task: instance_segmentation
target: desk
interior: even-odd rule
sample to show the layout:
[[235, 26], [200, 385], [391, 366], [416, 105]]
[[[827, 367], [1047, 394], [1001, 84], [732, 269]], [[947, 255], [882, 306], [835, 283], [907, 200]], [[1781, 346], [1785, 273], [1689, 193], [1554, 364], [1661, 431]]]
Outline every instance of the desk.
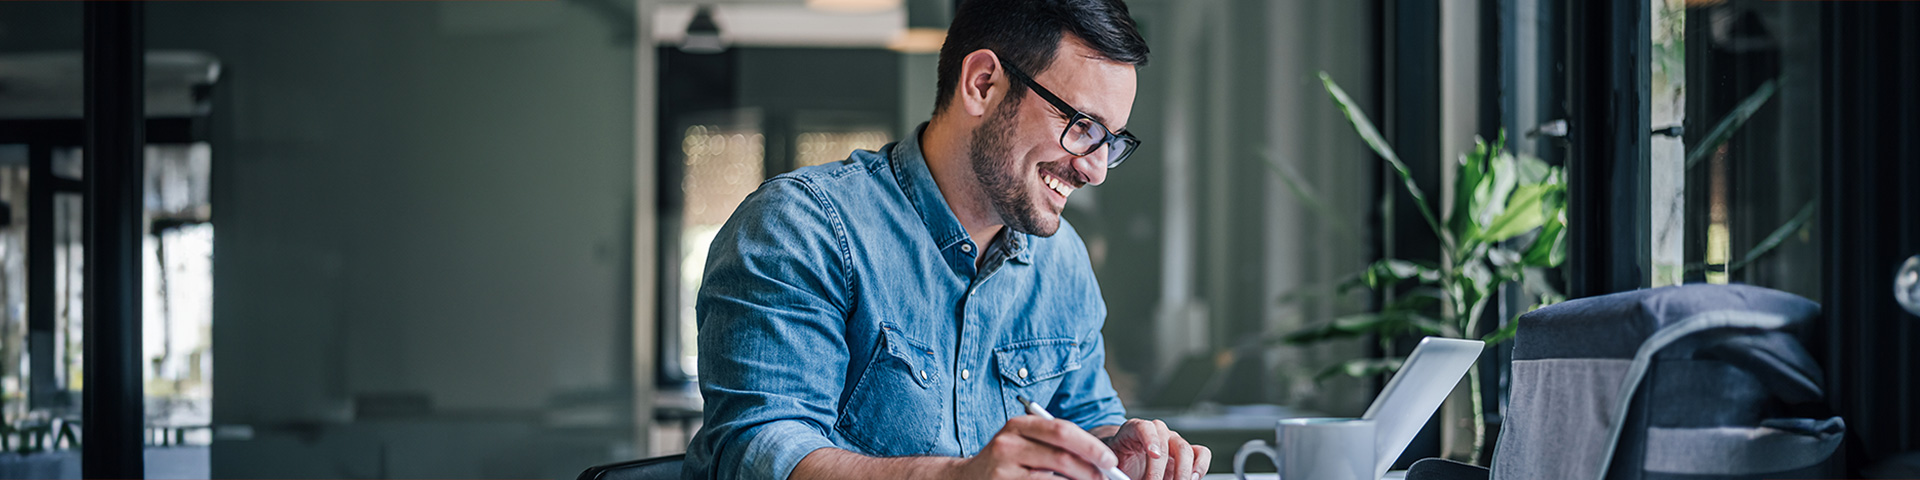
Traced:
[[[1226, 473], [1210, 473], [1204, 476], [1202, 480], [1236, 480], [1236, 478], [1230, 471]], [[1278, 480], [1278, 474], [1274, 473], [1252, 473], [1247, 475], [1248, 480]], [[1381, 480], [1404, 480], [1406, 476], [1406, 471], [1400, 470], [1398, 471], [1389, 471]]]
[[[1287, 418], [1325, 416], [1321, 412], [1271, 405], [1236, 405], [1230, 406], [1210, 405], [1188, 411], [1156, 411], [1148, 409], [1134, 409], [1129, 411], [1129, 417], [1160, 419], [1191, 443], [1206, 446], [1213, 450], [1213, 459], [1210, 471], [1231, 473], [1233, 454], [1247, 440], [1264, 439], [1271, 443], [1274, 438], [1276, 421]], [[1263, 470], [1271, 470], [1272, 466], [1257, 459], [1252, 462]]]

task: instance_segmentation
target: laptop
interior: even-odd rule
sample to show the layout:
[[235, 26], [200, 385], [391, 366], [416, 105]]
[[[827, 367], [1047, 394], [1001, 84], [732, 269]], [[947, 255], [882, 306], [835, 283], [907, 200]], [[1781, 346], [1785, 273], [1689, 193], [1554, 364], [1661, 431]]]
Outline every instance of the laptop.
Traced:
[[1478, 358], [1484, 347], [1483, 341], [1434, 337], [1426, 337], [1416, 347], [1361, 418], [1374, 421], [1377, 464], [1375, 478], [1382, 478]]

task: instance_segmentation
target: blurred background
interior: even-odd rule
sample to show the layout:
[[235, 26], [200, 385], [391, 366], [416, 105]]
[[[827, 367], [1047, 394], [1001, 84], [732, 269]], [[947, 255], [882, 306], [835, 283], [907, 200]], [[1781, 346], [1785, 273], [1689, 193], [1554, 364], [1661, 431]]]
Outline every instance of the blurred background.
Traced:
[[[137, 381], [139, 391], [103, 400], [141, 407], [136, 447], [148, 478], [571, 478], [588, 465], [681, 452], [700, 420], [692, 300], [712, 235], [761, 179], [898, 140], [932, 113], [937, 49], [956, 0], [138, 1], [139, 33], [88, 30], [87, 2], [0, 1], [0, 451], [0, 478], [77, 478], [88, 449], [82, 406], [92, 385]], [[1917, 320], [1890, 297], [1901, 260], [1920, 253], [1915, 130], [1919, 5], [1869, 2], [1482, 0], [1134, 0], [1128, 3], [1152, 51], [1128, 127], [1145, 145], [1103, 185], [1074, 196], [1065, 215], [1084, 235], [1109, 308], [1107, 368], [1133, 415], [1163, 418], [1220, 456], [1290, 415], [1360, 415], [1417, 335], [1488, 336], [1537, 304], [1623, 290], [1698, 282], [1759, 284], [1821, 301], [1832, 324], [1814, 343], [1866, 461], [1916, 449]], [[1558, 209], [1503, 245], [1549, 247], [1517, 282], [1481, 284], [1487, 307], [1467, 330], [1367, 316], [1419, 295], [1421, 286], [1356, 285], [1387, 258], [1424, 266], [1444, 258], [1397, 170], [1376, 155], [1329, 93], [1324, 72], [1376, 126], [1436, 209], [1451, 208], [1463, 156], [1501, 138], [1505, 152], [1561, 171]], [[138, 189], [137, 268], [101, 273], [88, 269], [86, 55], [88, 40], [131, 48], [144, 62], [145, 145]], [[125, 368], [89, 370], [88, 288], [117, 279], [135, 287], [111, 291], [137, 306]], [[1505, 344], [1483, 357], [1480, 424], [1497, 437]], [[1433, 422], [1406, 456], [1470, 455]]]

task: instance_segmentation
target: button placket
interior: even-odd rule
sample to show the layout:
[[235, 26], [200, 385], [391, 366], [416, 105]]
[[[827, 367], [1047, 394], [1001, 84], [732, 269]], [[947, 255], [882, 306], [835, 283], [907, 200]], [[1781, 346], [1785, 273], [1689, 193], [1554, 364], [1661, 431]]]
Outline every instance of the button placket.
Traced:
[[[969, 333], [985, 328], [981, 322], [974, 320], [979, 317], [973, 310], [972, 303], [977, 298], [976, 294], [983, 278], [976, 278], [967, 285], [958, 317], [954, 320], [960, 325], [958, 342], [961, 346], [961, 354], [955, 358], [955, 367], [960, 369], [958, 374], [961, 380], [956, 391], [956, 420], [979, 415], [983, 412], [979, 392], [987, 386], [971, 383], [971, 364], [975, 363], [970, 352], [978, 351], [978, 337]], [[980, 442], [978, 436], [986, 434], [970, 427], [976, 426], [971, 422], [958, 421], [964, 431], [959, 436], [960, 445], [963, 452], [971, 452], [984, 447]]]

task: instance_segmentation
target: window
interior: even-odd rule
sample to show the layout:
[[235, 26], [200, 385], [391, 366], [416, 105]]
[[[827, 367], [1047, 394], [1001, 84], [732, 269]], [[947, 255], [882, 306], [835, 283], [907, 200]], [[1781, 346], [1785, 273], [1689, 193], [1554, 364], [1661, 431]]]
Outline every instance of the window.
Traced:
[[1821, 186], [1822, 79], [1820, 30], [1818, 2], [1731, 1], [1705, 4], [1664, 0], [1657, 5], [1675, 31], [1671, 48], [1656, 48], [1656, 60], [1664, 50], [1681, 72], [1675, 72], [1676, 123], [1685, 123], [1684, 146], [1666, 149], [1670, 169], [1684, 172], [1684, 215], [1685, 281], [1755, 284], [1820, 300], [1822, 284], [1818, 208]]
[[696, 361], [698, 355], [695, 298], [702, 280], [709, 246], [717, 233], [745, 197], [756, 189], [764, 177], [765, 138], [753, 121], [729, 125], [713, 124], [688, 126], [680, 142], [684, 160], [685, 175], [682, 181], [685, 209], [679, 241], [681, 270], [678, 280], [678, 313], [672, 319], [678, 323], [675, 339], [679, 346], [679, 370], [687, 378], [697, 377]]

